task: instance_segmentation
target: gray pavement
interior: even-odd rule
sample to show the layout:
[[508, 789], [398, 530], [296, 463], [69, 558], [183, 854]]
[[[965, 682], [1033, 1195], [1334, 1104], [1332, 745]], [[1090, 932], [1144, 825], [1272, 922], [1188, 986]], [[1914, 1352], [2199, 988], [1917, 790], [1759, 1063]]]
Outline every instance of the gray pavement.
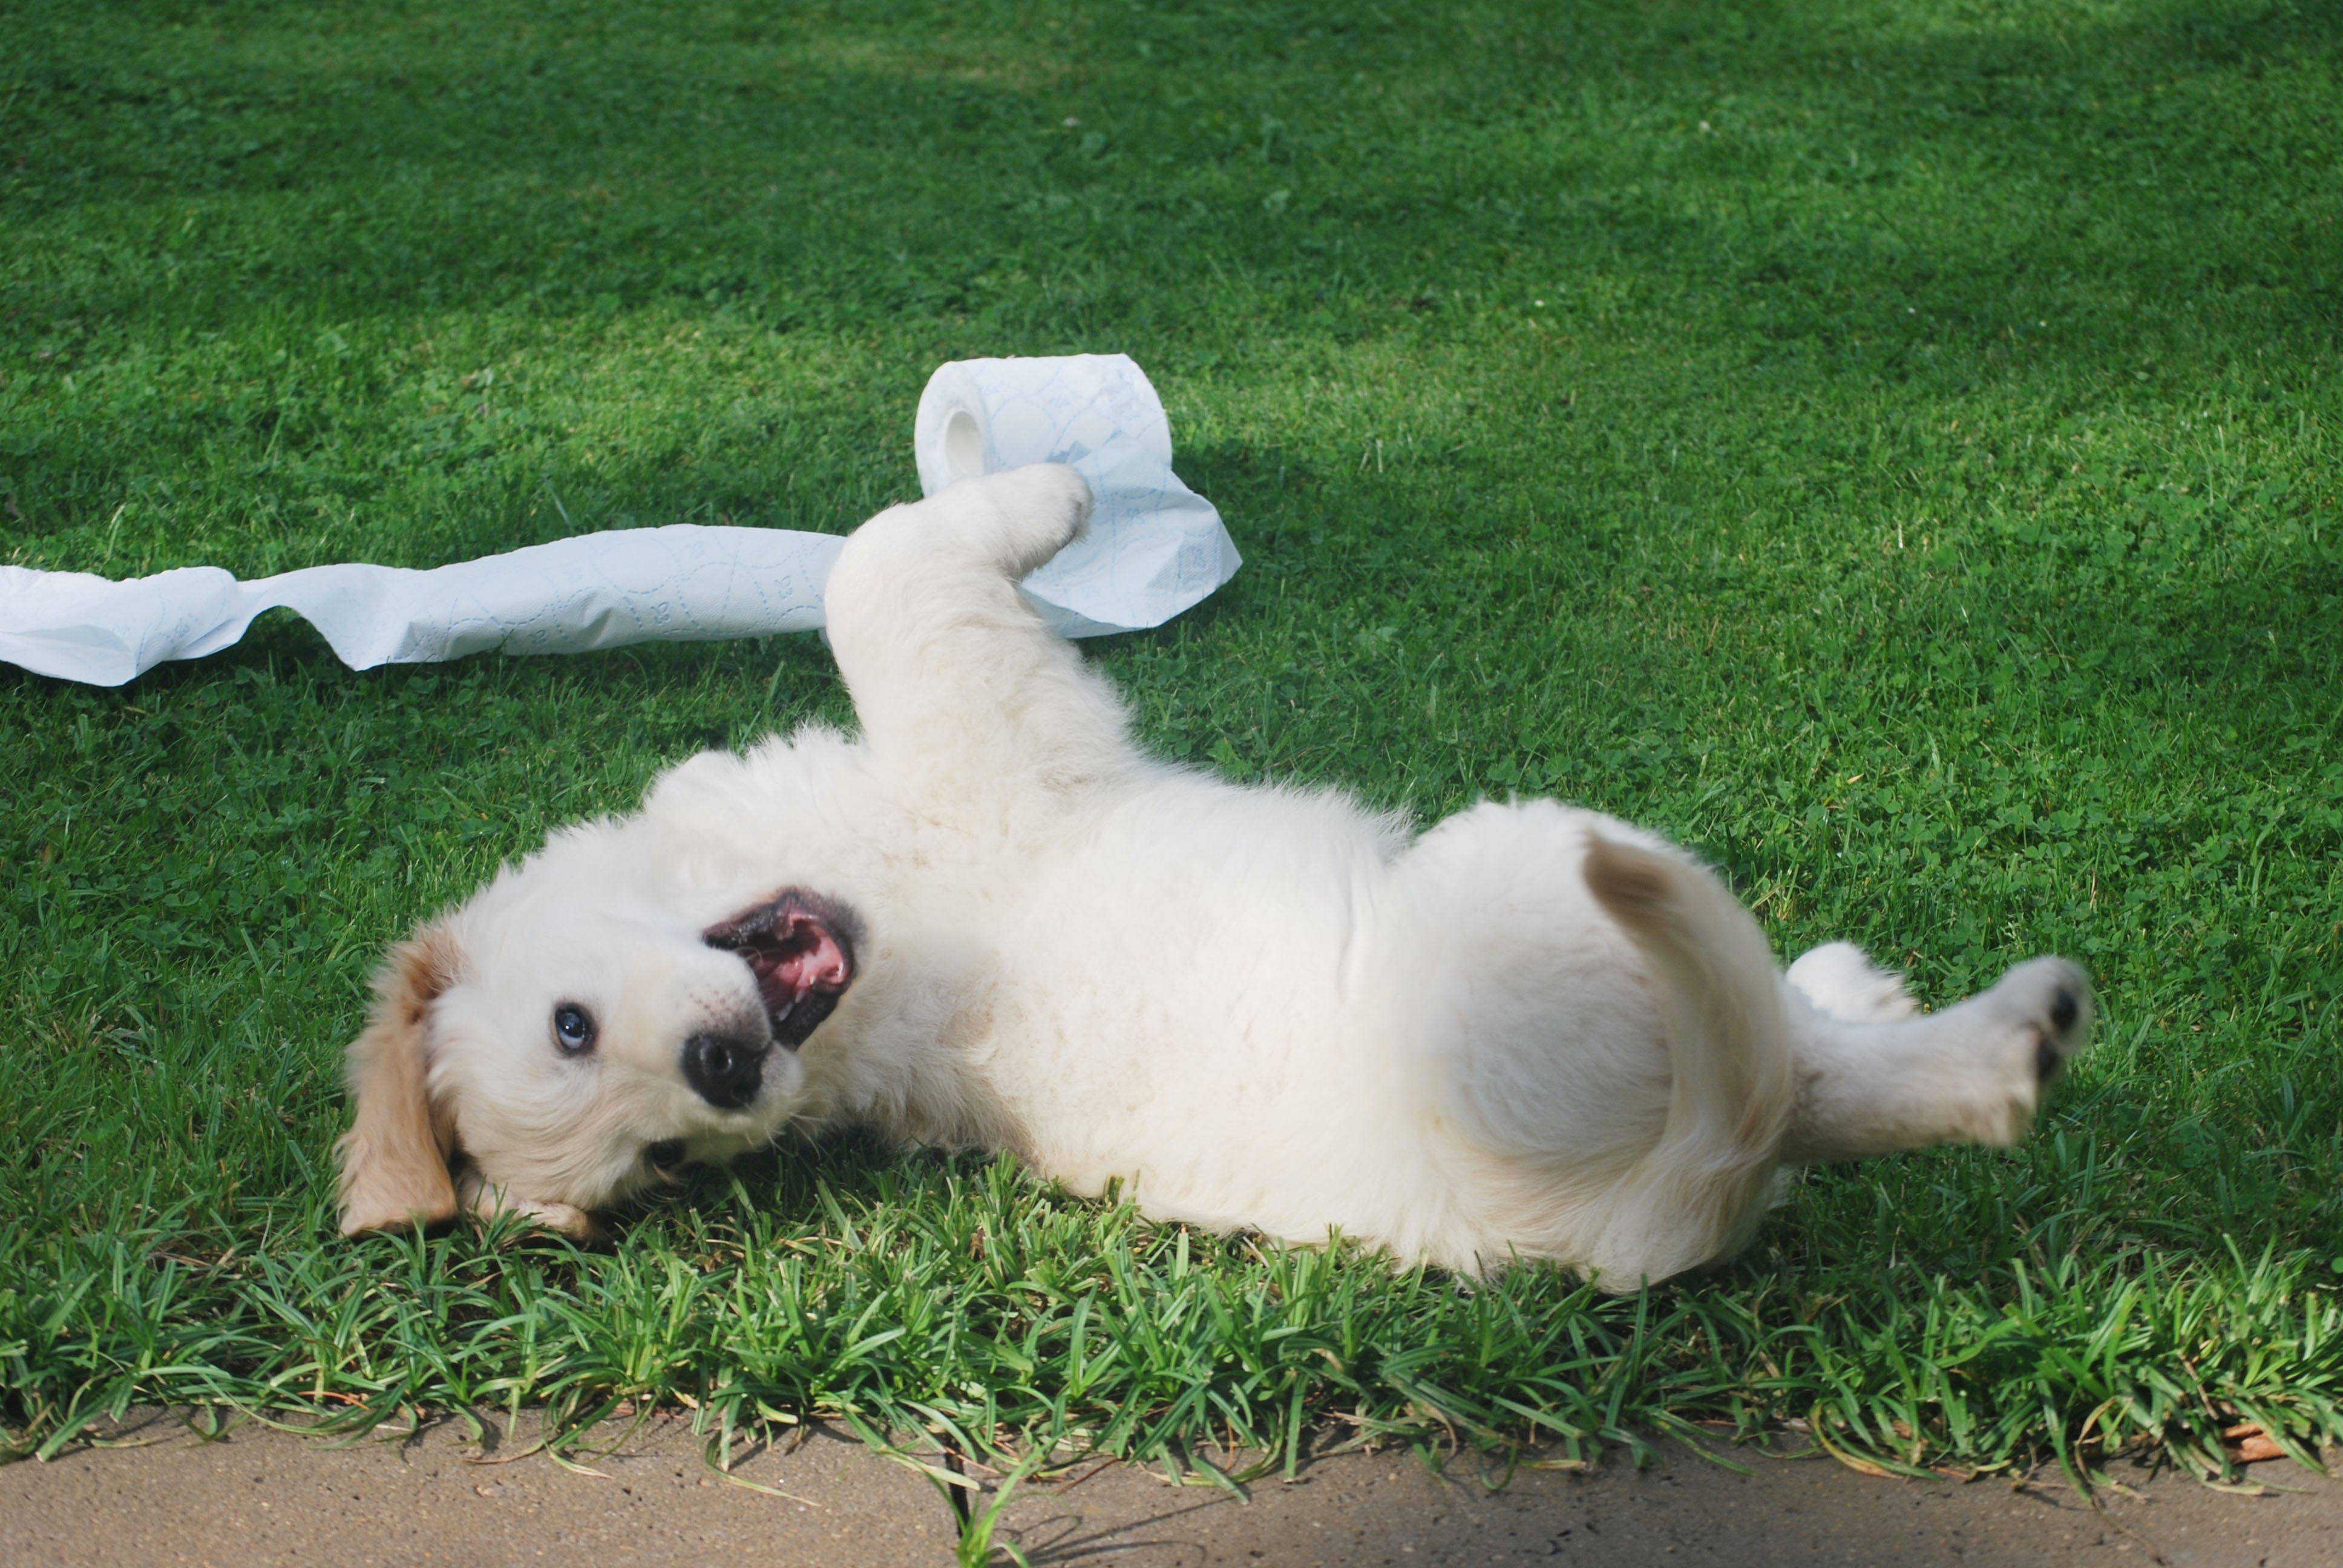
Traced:
[[[1438, 1476], [1408, 1451], [1330, 1456], [1309, 1463], [1296, 1482], [1256, 1482], [1243, 1502], [1215, 1488], [1172, 1485], [1159, 1469], [1106, 1464], [1019, 1493], [1004, 1513], [1011, 1533], [1035, 1564], [1285, 1565], [1543, 1563], [2016, 1565], [2086, 1562], [2343, 1568], [2343, 1484], [2282, 1462], [2255, 1466], [2255, 1479], [2286, 1489], [2260, 1498], [2221, 1494], [2179, 1476], [2136, 1474], [2097, 1511], [2054, 1482], [1918, 1483], [1863, 1477], [1830, 1461], [1739, 1456], [1745, 1476], [1668, 1443], [1642, 1472], [1617, 1457], [1593, 1473], [1523, 1467], [1501, 1491], [1486, 1491], [1468, 1458]], [[578, 1474], [539, 1454], [483, 1453], [449, 1427], [342, 1445], [248, 1425], [206, 1442], [167, 1415], [147, 1414], [117, 1435], [144, 1446], [76, 1449], [50, 1462], [0, 1466], [0, 1561], [12, 1564], [260, 1564], [778, 1563], [929, 1568], [951, 1563], [952, 1519], [927, 1480], [837, 1435], [816, 1432], [792, 1451], [761, 1451], [735, 1466], [743, 1487], [711, 1473], [682, 1418], [655, 1419]]]

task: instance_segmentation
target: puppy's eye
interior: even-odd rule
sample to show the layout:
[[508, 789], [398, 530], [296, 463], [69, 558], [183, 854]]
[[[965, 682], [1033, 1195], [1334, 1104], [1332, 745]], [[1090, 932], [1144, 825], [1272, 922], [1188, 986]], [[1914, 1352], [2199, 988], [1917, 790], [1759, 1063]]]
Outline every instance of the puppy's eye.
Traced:
[[587, 1010], [574, 1004], [564, 1003], [557, 1007], [551, 1016], [557, 1045], [565, 1054], [577, 1055], [590, 1050], [596, 1040], [597, 1030], [593, 1018]]
[[649, 1145], [645, 1148], [645, 1159], [651, 1167], [664, 1173], [673, 1171], [684, 1162], [686, 1150], [682, 1139], [659, 1141]]

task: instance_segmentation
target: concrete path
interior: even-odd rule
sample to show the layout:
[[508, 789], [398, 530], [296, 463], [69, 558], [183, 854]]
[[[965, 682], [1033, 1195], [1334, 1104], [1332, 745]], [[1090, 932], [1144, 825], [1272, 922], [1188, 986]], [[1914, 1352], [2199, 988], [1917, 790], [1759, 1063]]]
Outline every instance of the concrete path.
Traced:
[[[1295, 1483], [1257, 1482], [1247, 1503], [1212, 1488], [1172, 1486], [1155, 1471], [1111, 1464], [1018, 1493], [1005, 1513], [1015, 1538], [1036, 1564], [1094, 1563], [1169, 1568], [1524, 1563], [1800, 1565], [2097, 1563], [2309, 1568], [2343, 1565], [2343, 1484], [2282, 1463], [2256, 1466], [2256, 1478], [2288, 1491], [2259, 1498], [2219, 1494], [2183, 1479], [2139, 1477], [2097, 1513], [2060, 1486], [1867, 1480], [1827, 1460], [1779, 1461], [1745, 1453], [1745, 1477], [1668, 1444], [1654, 1466], [1638, 1473], [1618, 1459], [1594, 1474], [1522, 1468], [1502, 1492], [1485, 1492], [1466, 1460], [1443, 1480], [1406, 1452], [1338, 1456], [1312, 1462]], [[0, 1467], [0, 1561], [11, 1564], [296, 1564], [711, 1563], [940, 1568], [951, 1563], [952, 1519], [925, 1479], [837, 1436], [816, 1433], [792, 1452], [760, 1452], [735, 1468], [758, 1492], [711, 1474], [683, 1420], [655, 1420], [579, 1475], [537, 1455], [492, 1463], [444, 1426], [408, 1441], [371, 1439], [346, 1447], [246, 1426], [215, 1442], [196, 1440], [168, 1416], [147, 1416], [125, 1436], [159, 1441]]]

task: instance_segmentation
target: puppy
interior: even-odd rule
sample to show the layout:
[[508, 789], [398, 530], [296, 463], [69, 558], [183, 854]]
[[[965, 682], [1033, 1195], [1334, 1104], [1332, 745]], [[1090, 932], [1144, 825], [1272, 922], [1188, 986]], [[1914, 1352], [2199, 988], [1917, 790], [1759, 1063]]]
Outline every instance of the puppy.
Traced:
[[860, 739], [813, 726], [739, 756], [703, 753], [666, 773], [636, 816], [574, 826], [392, 952], [371, 1022], [348, 1052], [356, 1123], [339, 1146], [345, 1232], [508, 1209], [582, 1236], [591, 1214], [688, 1161], [719, 1161], [797, 1128], [866, 1123], [900, 1141], [1006, 1150], [1084, 1195], [1116, 1181], [1150, 1216], [1322, 1243], [1331, 1231], [1451, 1269], [1549, 1257], [1620, 1291], [1729, 1255], [1755, 1225], [1780, 1167], [1947, 1142], [2007, 1144], [2025, 1134], [2056, 1071], [2087, 1040], [2093, 1008], [2085, 974], [2056, 957], [2022, 963], [1985, 993], [1929, 1017], [1852, 945], [1821, 947], [1779, 973], [1758, 925], [1710, 871], [1654, 834], [1546, 800], [1480, 804], [1422, 835], [1337, 793], [1233, 786], [1138, 751], [1116, 694], [1027, 605], [1015, 584], [1081, 531], [1090, 495], [1071, 469], [1045, 465], [972, 480], [870, 520], [846, 545], [826, 590], [830, 636], [862, 726]]

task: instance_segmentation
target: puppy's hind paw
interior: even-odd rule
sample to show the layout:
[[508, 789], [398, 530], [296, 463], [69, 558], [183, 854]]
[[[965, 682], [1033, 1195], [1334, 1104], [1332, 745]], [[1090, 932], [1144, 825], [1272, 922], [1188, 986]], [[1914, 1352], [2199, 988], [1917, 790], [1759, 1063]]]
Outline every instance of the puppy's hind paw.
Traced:
[[2045, 957], [2015, 967], [1981, 999], [1997, 1020], [1988, 1049], [1993, 1080], [2000, 1086], [1990, 1126], [1980, 1129], [1979, 1142], [2014, 1144], [2030, 1130], [2049, 1086], [2071, 1058], [2087, 1047], [2095, 1010], [2088, 978], [2079, 967], [2060, 958]]
[[2095, 1014], [2091, 986], [2083, 970], [2066, 960], [2046, 956], [2015, 967], [1995, 988], [1995, 994], [2034, 1037], [2033, 1067], [2037, 1082], [2046, 1083], [2062, 1072], [2067, 1060], [2087, 1048]]
[[1875, 967], [1861, 949], [1850, 942], [1834, 942], [1810, 950], [1790, 965], [1785, 979], [1825, 1015], [1850, 1022], [1882, 1022], [1916, 1016], [1918, 1010], [1898, 973]]

